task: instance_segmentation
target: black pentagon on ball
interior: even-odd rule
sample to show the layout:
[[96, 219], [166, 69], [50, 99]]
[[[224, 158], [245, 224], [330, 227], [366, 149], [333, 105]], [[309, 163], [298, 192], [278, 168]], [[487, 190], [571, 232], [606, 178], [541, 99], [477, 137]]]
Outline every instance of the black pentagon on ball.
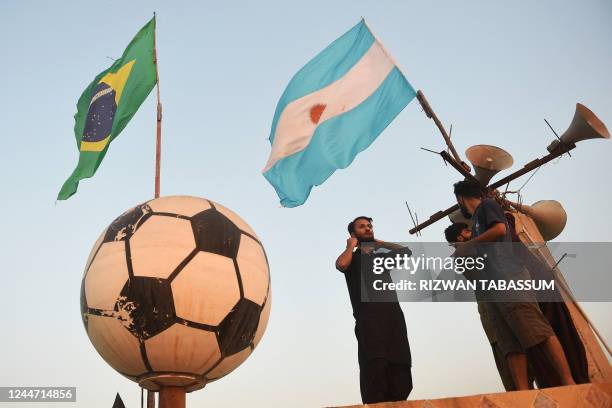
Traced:
[[165, 279], [138, 276], [129, 279], [124, 286], [116, 303], [114, 310], [127, 328], [135, 337], [145, 340], [158, 334], [175, 323], [175, 309], [170, 282]]
[[255, 336], [259, 321], [262, 308], [255, 303], [243, 297], [223, 320], [218, 327], [218, 338], [222, 356], [228, 356], [234, 354], [250, 346]]
[[81, 283], [80, 300], [81, 317], [86, 330], [87, 330], [88, 326], [88, 322], [86, 313], [88, 312], [87, 299], [86, 300], [85, 285], [85, 279], [83, 279]]
[[115, 219], [108, 228], [103, 239], [103, 242], [124, 241], [133, 235], [136, 231], [151, 214], [153, 210], [146, 203], [137, 206], [127, 211]]
[[190, 218], [195, 237], [197, 248], [201, 251], [209, 252], [228, 257], [233, 258], [237, 256], [240, 242], [241, 232], [237, 226], [229, 219], [214, 208], [203, 211]]

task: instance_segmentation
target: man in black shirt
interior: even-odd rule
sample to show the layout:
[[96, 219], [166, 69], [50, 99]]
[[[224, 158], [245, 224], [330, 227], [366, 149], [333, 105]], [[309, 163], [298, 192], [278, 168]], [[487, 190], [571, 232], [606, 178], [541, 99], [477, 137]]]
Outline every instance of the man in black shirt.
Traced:
[[[412, 389], [411, 357], [404, 316], [394, 292], [386, 292], [385, 302], [372, 293], [373, 273], [373, 258], [381, 255], [376, 250], [382, 248], [390, 250], [382, 256], [395, 256], [395, 254], [410, 254], [409, 249], [398, 245], [376, 240], [374, 236], [371, 217], [359, 216], [348, 225], [349, 238], [345, 249], [336, 260], [336, 268], [344, 273], [355, 320], [355, 333], [358, 344], [358, 359], [360, 370], [360, 387], [363, 404], [390, 401], [406, 400]], [[376, 278], [386, 282], [391, 282], [389, 271], [386, 270]]]
[[[528, 390], [527, 360], [524, 352], [536, 346], [540, 346], [547, 361], [560, 378], [561, 385], [575, 384], [562, 348], [550, 325], [538, 307], [536, 299], [532, 292], [524, 291], [510, 293], [513, 297], [512, 301], [500, 300], [498, 293], [495, 298], [487, 295], [486, 300], [491, 302], [491, 320], [496, 339], [499, 343], [502, 350], [506, 350], [505, 355], [517, 390]], [[454, 184], [454, 192], [461, 211], [466, 218], [473, 218], [472, 239], [466, 242], [457, 244], [457, 254], [477, 244], [476, 248], [481, 256], [486, 256], [485, 271], [488, 278], [511, 280], [517, 279], [526, 280], [530, 279], [529, 273], [513, 253], [511, 232], [501, 206], [493, 198], [484, 198], [479, 182], [461, 181]]]

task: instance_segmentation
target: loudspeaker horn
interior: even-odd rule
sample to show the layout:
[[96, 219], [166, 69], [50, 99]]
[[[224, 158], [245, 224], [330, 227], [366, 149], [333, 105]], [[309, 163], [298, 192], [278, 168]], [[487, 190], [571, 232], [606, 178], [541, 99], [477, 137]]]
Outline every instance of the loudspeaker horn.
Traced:
[[555, 200], [543, 200], [533, 203], [531, 206], [527, 205], [520, 205], [516, 203], [508, 202], [519, 211], [531, 217], [534, 221], [545, 241], [549, 241], [557, 237], [562, 232], [566, 225], [567, 219], [567, 215], [561, 204]]
[[464, 217], [461, 212], [460, 209], [458, 209], [448, 215], [448, 217], [452, 223], [463, 223], [467, 224], [469, 228], [472, 228], [473, 221]]
[[610, 139], [610, 134], [604, 123], [589, 109], [585, 106], [579, 103], [577, 103], [574, 117], [568, 129], [561, 135], [560, 140], [553, 141], [547, 148], [548, 152], [553, 152], [555, 150], [562, 144], [573, 144], [583, 140], [601, 138], [606, 139]]
[[474, 167], [475, 173], [475, 178], [484, 186], [488, 185], [492, 177], [499, 172], [512, 166], [513, 162], [512, 156], [507, 152], [499, 147], [488, 145], [475, 145], [466, 150], [466, 156]]

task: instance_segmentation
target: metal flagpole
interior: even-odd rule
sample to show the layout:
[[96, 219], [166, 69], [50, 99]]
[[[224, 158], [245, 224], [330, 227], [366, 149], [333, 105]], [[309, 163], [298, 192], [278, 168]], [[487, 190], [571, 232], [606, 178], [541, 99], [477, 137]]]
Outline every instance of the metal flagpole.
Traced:
[[153, 391], [147, 390], [147, 408], [155, 408], [155, 392]]
[[[156, 69], [157, 97], [157, 115], [156, 138], [156, 155], [155, 178], [155, 198], [159, 198], [160, 194], [160, 172], [161, 150], [161, 135], [162, 113], [162, 106], [160, 100], [160, 96], [159, 73], [157, 53], [156, 42], [156, 21], [155, 19], [154, 40], [154, 61]], [[154, 17], [156, 20], [156, 14], [154, 11]]]

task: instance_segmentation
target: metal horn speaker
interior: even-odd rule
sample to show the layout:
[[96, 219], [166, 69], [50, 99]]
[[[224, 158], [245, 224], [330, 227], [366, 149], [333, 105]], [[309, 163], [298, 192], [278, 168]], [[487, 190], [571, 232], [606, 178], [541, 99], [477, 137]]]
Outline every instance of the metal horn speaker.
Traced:
[[470, 219], [465, 218], [461, 212], [460, 209], [458, 209], [448, 215], [448, 217], [452, 223], [463, 223], [467, 224], [469, 228], [472, 228], [473, 221]]
[[589, 109], [585, 106], [579, 103], [577, 103], [574, 117], [568, 129], [561, 135], [560, 140], [553, 141], [547, 148], [548, 152], [553, 152], [555, 150], [562, 144], [573, 144], [583, 140], [601, 138], [606, 139], [610, 139], [610, 134], [604, 123]]
[[555, 200], [542, 200], [534, 203], [531, 206], [527, 205], [522, 205], [515, 207], [520, 211], [526, 214], [532, 218], [536, 224], [541, 234], [545, 241], [549, 241], [557, 237], [562, 232], [566, 225], [567, 219], [567, 215], [561, 204]]
[[504, 150], [498, 147], [490, 145], [475, 145], [466, 150], [466, 156], [474, 167], [475, 173], [475, 178], [484, 186], [488, 185], [492, 177], [499, 172], [512, 166], [513, 162], [512, 156]]

